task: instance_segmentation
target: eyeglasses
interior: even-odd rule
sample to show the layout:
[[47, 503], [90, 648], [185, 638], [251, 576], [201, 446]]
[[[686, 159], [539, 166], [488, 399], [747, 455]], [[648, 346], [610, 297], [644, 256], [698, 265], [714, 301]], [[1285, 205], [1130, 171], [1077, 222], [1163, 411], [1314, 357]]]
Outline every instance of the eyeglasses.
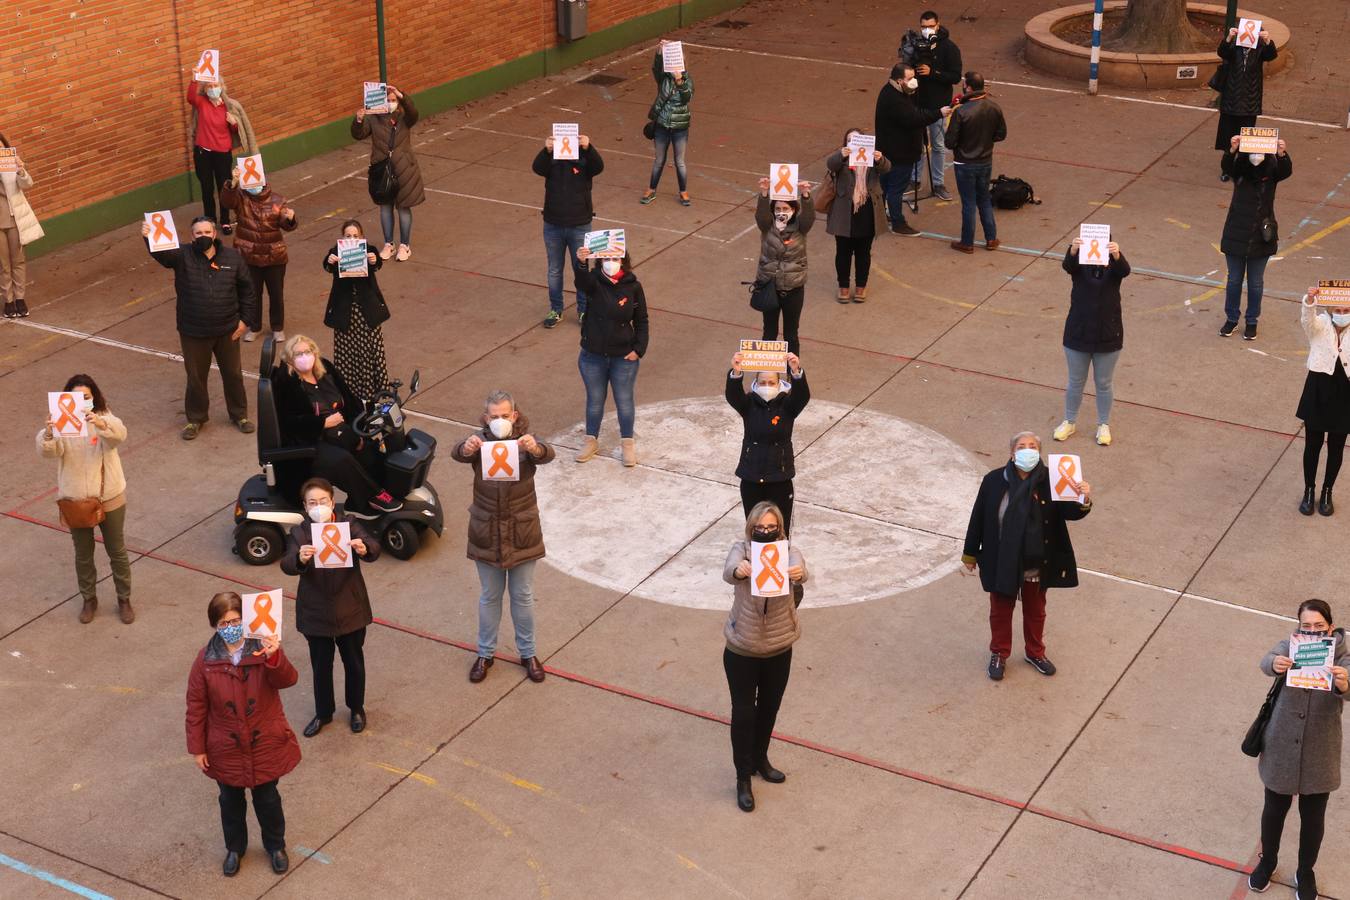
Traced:
[[238, 618], [222, 619], [217, 623], [217, 628], [226, 627], [242, 624], [242, 617], [236, 617]]

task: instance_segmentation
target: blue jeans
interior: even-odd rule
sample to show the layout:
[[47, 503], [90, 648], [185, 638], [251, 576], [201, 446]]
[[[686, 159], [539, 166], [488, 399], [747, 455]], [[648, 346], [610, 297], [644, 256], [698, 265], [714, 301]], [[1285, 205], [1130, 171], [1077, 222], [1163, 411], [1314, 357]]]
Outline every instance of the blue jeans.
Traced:
[[587, 296], [581, 291], [577, 275], [582, 267], [576, 256], [578, 249], [583, 246], [584, 236], [590, 229], [590, 224], [575, 226], [558, 226], [544, 222], [543, 232], [548, 264], [547, 279], [549, 302], [552, 310], [559, 313], [563, 312], [563, 273], [565, 256], [570, 258], [574, 276], [574, 285], [577, 290], [577, 311], [579, 315], [584, 314], [587, 307]]
[[910, 173], [906, 171], [902, 172], [896, 166], [880, 176], [889, 222], [894, 229], [907, 224], [904, 213], [904, 202], [903, 195], [910, 181]]
[[640, 361], [601, 355], [581, 349], [578, 364], [586, 391], [586, 435], [594, 437], [599, 436], [608, 390], [612, 385], [621, 438], [632, 438], [634, 434], [635, 409], [634, 402], [634, 389]]
[[655, 156], [650, 181], [650, 190], [656, 190], [665, 166], [670, 146], [674, 145], [674, 159], [679, 189], [682, 193], [687, 190], [687, 173], [685, 157], [689, 133], [688, 129], [672, 130], [655, 123], [653, 137]]
[[1264, 284], [1264, 272], [1269, 260], [1269, 256], [1255, 257], [1247, 257], [1225, 254], [1227, 265], [1227, 277], [1225, 301], [1225, 311], [1228, 321], [1238, 322], [1241, 312], [1241, 295], [1245, 271], [1247, 287], [1247, 299], [1246, 322], [1250, 324], [1256, 324], [1260, 315]]
[[[946, 153], [944, 123], [940, 118], [927, 126], [930, 144], [929, 161], [930, 183], [934, 192], [944, 186], [944, 170]], [[923, 158], [920, 158], [913, 167], [912, 181], [918, 186], [922, 181]]]
[[536, 561], [531, 560], [506, 570], [476, 560], [481, 586], [479, 609], [478, 656], [491, 658], [495, 652], [502, 611], [503, 594], [509, 584], [510, 606], [517, 650], [522, 659], [535, 656], [534, 627], [534, 601], [532, 583]]
[[1090, 364], [1095, 384], [1098, 425], [1108, 424], [1113, 399], [1112, 378], [1121, 351], [1098, 353], [1083, 352], [1064, 347], [1068, 368], [1068, 383], [1065, 402], [1065, 420], [1075, 424], [1082, 398]]
[[[394, 227], [393, 216], [395, 207], [391, 205], [380, 206], [380, 220], [385, 243], [394, 243]], [[412, 228], [412, 208], [398, 208], [401, 244], [410, 244]]]
[[956, 180], [961, 202], [962, 223], [960, 243], [966, 246], [973, 246], [977, 207], [986, 242], [996, 239], [997, 235], [993, 207], [990, 192], [990, 179], [993, 165], [956, 164], [955, 169]]

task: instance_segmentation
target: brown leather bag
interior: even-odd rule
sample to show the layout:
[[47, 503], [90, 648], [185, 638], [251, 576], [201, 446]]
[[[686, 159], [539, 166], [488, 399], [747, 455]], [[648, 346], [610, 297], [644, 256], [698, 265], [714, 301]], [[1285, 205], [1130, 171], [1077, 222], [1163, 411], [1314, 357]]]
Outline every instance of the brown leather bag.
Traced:
[[100, 452], [100, 484], [97, 496], [79, 499], [57, 499], [61, 523], [70, 529], [95, 527], [105, 520], [105, 512], [101, 499], [105, 478], [104, 455]]
[[813, 193], [814, 207], [816, 211], [828, 214], [837, 194], [836, 175], [827, 169], [826, 174]]

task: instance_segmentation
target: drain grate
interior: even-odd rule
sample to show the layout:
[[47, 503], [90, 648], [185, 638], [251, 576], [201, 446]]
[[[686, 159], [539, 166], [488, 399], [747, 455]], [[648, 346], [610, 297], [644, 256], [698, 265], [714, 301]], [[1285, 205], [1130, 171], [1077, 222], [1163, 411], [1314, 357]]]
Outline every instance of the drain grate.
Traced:
[[713, 24], [713, 27], [737, 30], [747, 27], [752, 23], [746, 21], [727, 19]]
[[623, 82], [626, 77], [603, 73], [596, 73], [580, 81], [581, 84], [588, 84], [604, 86], [611, 86]]

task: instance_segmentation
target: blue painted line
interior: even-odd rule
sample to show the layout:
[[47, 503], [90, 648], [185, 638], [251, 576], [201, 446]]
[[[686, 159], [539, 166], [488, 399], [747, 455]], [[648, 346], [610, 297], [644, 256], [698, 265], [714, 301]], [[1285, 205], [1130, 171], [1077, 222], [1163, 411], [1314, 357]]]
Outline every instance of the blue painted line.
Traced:
[[314, 859], [316, 861], [323, 864], [332, 864], [332, 859], [328, 856], [318, 851], [297, 844], [293, 849], [297, 853], [308, 858]]
[[0, 853], [0, 863], [16, 871], [31, 876], [89, 900], [114, 900], [111, 897], [43, 870], [37, 869], [27, 864]]
[[1289, 236], [1291, 240], [1295, 237], [1306, 227], [1311, 224], [1320, 224], [1320, 222], [1312, 217], [1338, 194], [1350, 179], [1350, 171], [1344, 176], [1309, 213], [1298, 225]]

